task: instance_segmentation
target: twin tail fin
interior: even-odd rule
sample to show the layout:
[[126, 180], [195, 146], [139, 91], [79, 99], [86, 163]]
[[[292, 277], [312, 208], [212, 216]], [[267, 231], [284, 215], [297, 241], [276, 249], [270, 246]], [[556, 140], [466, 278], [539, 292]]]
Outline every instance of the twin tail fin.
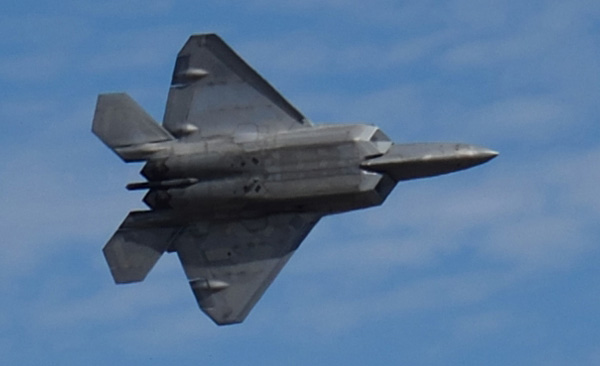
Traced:
[[126, 162], [146, 160], [158, 153], [169, 148], [170, 142], [176, 139], [152, 118], [145, 110], [126, 93], [112, 93], [108, 94], [100, 94], [98, 98], [92, 128], [93, 133]]

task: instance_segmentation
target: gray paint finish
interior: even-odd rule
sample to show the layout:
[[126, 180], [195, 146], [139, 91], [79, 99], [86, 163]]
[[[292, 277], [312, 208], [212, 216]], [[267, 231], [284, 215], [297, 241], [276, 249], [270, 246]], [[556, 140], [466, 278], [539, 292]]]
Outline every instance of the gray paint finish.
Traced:
[[150, 210], [131, 212], [103, 249], [115, 283], [141, 282], [165, 251], [177, 253], [200, 308], [218, 325], [242, 322], [287, 261], [322, 216], [381, 205], [398, 181], [433, 176], [470, 168], [494, 158], [497, 152], [467, 144], [445, 143], [395, 144], [377, 127], [366, 125], [313, 125], [215, 34], [191, 36], [177, 57], [162, 128], [126, 93], [99, 95], [92, 131], [125, 161], [146, 161], [141, 173], [147, 181], [129, 183], [128, 190], [148, 189], [144, 200]]

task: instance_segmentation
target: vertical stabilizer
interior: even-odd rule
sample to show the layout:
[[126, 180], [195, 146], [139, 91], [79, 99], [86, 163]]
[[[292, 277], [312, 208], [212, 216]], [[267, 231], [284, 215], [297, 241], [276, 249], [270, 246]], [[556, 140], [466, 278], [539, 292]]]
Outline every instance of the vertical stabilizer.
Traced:
[[169, 147], [165, 142], [175, 140], [173, 136], [161, 126], [138, 104], [126, 93], [99, 94], [93, 122], [92, 131], [99, 138], [125, 161], [134, 161], [145, 160], [154, 154]]

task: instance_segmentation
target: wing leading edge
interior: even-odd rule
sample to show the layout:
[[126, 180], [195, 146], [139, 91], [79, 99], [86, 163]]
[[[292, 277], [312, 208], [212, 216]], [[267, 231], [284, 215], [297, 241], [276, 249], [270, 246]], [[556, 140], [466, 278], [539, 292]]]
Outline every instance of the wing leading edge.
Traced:
[[310, 121], [305, 117], [227, 45], [221, 38], [214, 34], [205, 34], [191, 36], [177, 56], [164, 117], [163, 126], [177, 137], [193, 132], [196, 139], [236, 134], [236, 131], [264, 133], [271, 133], [279, 131], [311, 126]]
[[249, 220], [200, 222], [186, 227], [172, 244], [177, 252], [199, 306], [215, 323], [222, 325], [242, 322], [289, 259], [321, 217], [313, 214], [278, 214]]

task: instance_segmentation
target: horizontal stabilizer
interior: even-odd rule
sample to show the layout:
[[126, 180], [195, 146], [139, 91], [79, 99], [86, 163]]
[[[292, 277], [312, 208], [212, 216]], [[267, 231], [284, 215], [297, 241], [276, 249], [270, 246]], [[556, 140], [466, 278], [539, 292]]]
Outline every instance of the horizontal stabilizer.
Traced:
[[138, 104], [126, 93], [99, 94], [92, 128], [93, 133], [118, 154], [124, 161], [134, 161], [145, 160], [154, 154], [166, 149], [164, 142], [174, 140], [173, 136], [161, 126]]
[[130, 213], [103, 249], [103, 252], [110, 268], [113, 277], [116, 283], [127, 283], [143, 281], [158, 260], [168, 247], [173, 237], [177, 230], [173, 228], [163, 227], [136, 227], [136, 213]]

